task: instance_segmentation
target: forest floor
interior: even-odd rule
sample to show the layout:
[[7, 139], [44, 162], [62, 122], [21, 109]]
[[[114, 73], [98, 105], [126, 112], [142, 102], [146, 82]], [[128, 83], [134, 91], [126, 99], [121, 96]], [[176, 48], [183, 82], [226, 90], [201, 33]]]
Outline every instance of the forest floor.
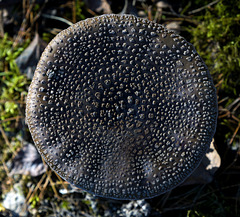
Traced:
[[[240, 216], [240, 75], [240, 59], [239, 55], [240, 41], [240, 6], [239, 1], [232, 0], [228, 1], [224, 0], [189, 0], [172, 1], [143, 0], [122, 0], [116, 1], [98, 0], [94, 1], [68, 0], [9, 0], [0, 2], [0, 160], [0, 216], [102, 216], [109, 217], [125, 216], [152, 217], [157, 216], [216, 217]], [[143, 17], [163, 25], [179, 34], [194, 45], [197, 51], [206, 63], [213, 78], [218, 97], [218, 122], [215, 137], [215, 148], [221, 159], [221, 165], [213, 176], [212, 174], [210, 182], [180, 186], [171, 191], [151, 199], [132, 201], [122, 201], [100, 198], [75, 188], [56, 175], [42, 160], [35, 148], [25, 120], [26, 97], [33, 74], [42, 52], [54, 36], [71, 25], [81, 20], [106, 13], [127, 14]]]

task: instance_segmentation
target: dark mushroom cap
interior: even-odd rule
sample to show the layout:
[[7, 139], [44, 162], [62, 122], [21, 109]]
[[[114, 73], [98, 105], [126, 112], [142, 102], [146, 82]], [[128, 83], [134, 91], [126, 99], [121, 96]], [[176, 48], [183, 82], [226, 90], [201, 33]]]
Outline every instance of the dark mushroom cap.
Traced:
[[99, 196], [121, 199], [137, 199], [153, 197], [170, 190], [184, 181], [199, 164], [209, 147], [215, 131], [217, 114], [217, 103], [215, 89], [208, 70], [204, 63], [191, 44], [184, 39], [156, 23], [129, 15], [104, 15], [82, 21], [61, 32], [51, 41], [42, 55], [29, 90], [26, 113], [29, 128], [36, 146], [48, 165], [64, 179], [74, 185]]

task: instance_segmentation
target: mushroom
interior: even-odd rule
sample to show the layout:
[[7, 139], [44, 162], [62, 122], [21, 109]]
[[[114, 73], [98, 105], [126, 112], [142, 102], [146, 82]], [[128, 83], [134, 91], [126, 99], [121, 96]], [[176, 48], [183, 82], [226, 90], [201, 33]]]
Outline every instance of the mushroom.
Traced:
[[79, 22], [58, 34], [48, 45], [42, 55], [29, 88], [26, 111], [26, 119], [34, 142], [38, 150], [51, 169], [68, 182], [82, 189], [99, 196], [117, 199], [138, 199], [155, 197], [174, 188], [183, 182], [194, 170], [198, 166], [209, 147], [215, 132], [217, 115], [217, 103], [215, 87], [209, 72], [206, 66], [191, 44], [182, 37], [173, 33], [157, 23], [130, 15], [115, 15], [111, 14], [87, 19]]

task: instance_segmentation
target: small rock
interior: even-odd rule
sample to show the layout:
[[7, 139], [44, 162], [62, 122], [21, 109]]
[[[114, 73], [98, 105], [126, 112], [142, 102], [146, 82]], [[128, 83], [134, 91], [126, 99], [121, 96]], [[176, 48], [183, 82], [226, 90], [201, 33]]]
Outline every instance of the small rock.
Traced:
[[170, 4], [165, 1], [158, 1], [156, 4], [157, 9], [158, 11], [162, 11], [163, 8], [168, 8], [172, 6], [168, 5]]
[[150, 215], [151, 209], [150, 205], [144, 200], [138, 200], [136, 201], [132, 201], [127, 204], [124, 204], [118, 212], [117, 211], [118, 216], [125, 217], [146, 217]]
[[177, 22], [173, 21], [175, 22], [171, 22], [166, 25], [166, 28], [173, 31], [177, 34], [179, 34], [181, 29], [180, 25], [181, 23], [182, 22]]
[[2, 204], [6, 209], [11, 210], [17, 217], [18, 215], [22, 217], [28, 216], [28, 213], [27, 208], [25, 202], [25, 197], [22, 190], [22, 186], [18, 183], [14, 184], [14, 185], [12, 190], [6, 194]]
[[146, 18], [147, 17], [146, 13], [142, 10], [138, 11], [138, 16], [142, 18]]

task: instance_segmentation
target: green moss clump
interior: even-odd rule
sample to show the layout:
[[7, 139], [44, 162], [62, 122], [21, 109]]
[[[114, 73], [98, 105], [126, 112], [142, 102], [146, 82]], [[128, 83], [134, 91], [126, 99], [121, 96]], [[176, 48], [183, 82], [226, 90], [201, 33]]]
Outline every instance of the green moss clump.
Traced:
[[233, 0], [231, 1], [226, 1], [222, 0], [211, 10], [207, 10], [205, 14], [199, 17], [200, 23], [196, 28], [191, 28], [190, 31], [193, 37], [192, 42], [203, 58], [204, 59], [216, 81], [219, 82], [223, 79], [223, 81], [218, 86], [218, 91], [223, 90], [227, 94], [232, 94], [237, 97], [237, 88], [240, 87], [240, 78], [239, 74], [240, 60], [239, 53], [238, 53], [240, 46], [240, 4]]
[[[234, 110], [234, 105], [231, 110], [228, 106], [231, 104], [240, 96], [240, 58], [239, 54], [240, 46], [240, 5], [238, 1], [232, 0], [227, 1], [225, 0], [220, 0], [217, 4], [205, 10], [205, 12], [195, 18], [199, 21], [199, 25], [196, 27], [190, 27], [189, 32], [192, 36], [192, 42], [199, 53], [207, 65], [212, 75], [217, 88], [218, 98], [220, 105], [218, 126], [221, 125], [223, 132], [221, 130], [217, 131], [217, 136], [225, 135], [225, 142], [230, 141], [237, 127], [236, 119], [240, 119], [240, 114], [239, 109]], [[240, 136], [236, 136], [235, 141], [240, 139]], [[234, 114], [235, 121], [232, 119]]]
[[27, 46], [30, 42], [26, 42], [22, 45], [14, 47], [12, 41], [6, 33], [3, 38], [0, 38], [0, 87], [1, 85], [0, 94], [0, 122], [6, 131], [11, 131], [10, 124], [11, 122], [5, 120], [11, 120], [12, 117], [20, 116], [19, 107], [19, 103], [22, 104], [24, 103], [23, 100], [27, 93], [26, 88], [29, 83], [26, 76], [21, 74], [15, 61], [15, 60], [23, 51]]

